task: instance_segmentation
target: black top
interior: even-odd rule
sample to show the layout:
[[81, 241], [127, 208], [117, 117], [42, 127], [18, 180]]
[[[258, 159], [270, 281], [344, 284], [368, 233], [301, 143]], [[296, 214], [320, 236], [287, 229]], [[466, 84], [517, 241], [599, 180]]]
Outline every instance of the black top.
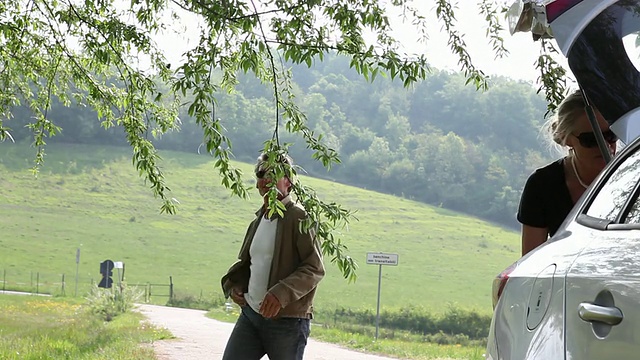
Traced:
[[559, 227], [573, 207], [572, 199], [566, 184], [565, 175], [562, 158], [541, 168], [535, 170], [528, 178], [522, 193], [517, 216], [518, 221], [523, 224], [535, 227], [548, 228], [549, 236], [553, 236]]

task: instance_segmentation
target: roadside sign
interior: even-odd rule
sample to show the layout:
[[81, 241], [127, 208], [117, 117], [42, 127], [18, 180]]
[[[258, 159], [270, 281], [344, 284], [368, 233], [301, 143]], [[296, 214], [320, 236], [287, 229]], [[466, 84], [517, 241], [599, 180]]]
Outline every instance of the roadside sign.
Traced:
[[375, 340], [377, 340], [379, 331], [380, 305], [381, 284], [382, 272], [382, 265], [389, 265], [398, 266], [398, 254], [389, 253], [373, 252], [367, 252], [367, 264], [379, 265], [378, 278], [378, 289], [377, 300], [376, 321], [376, 325]]
[[383, 253], [367, 252], [367, 264], [382, 265], [389, 265], [398, 266], [398, 254], [387, 253]]

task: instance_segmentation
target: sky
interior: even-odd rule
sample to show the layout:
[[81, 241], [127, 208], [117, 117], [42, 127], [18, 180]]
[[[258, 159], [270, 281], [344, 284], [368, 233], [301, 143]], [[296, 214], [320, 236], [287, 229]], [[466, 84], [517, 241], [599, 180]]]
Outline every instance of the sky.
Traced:
[[[535, 61], [539, 55], [541, 43], [533, 40], [531, 33], [518, 33], [511, 35], [508, 30], [503, 31], [502, 36], [509, 53], [506, 57], [496, 59], [489, 41], [486, 37], [486, 22], [479, 12], [477, 4], [478, 0], [450, 0], [454, 3], [458, 4], [455, 13], [458, 21], [456, 26], [464, 36], [468, 51], [474, 64], [487, 75], [500, 75], [515, 79], [525, 80], [535, 83], [540, 73], [535, 69]], [[427, 18], [429, 39], [426, 43], [421, 43], [416, 40], [416, 30], [410, 24], [402, 23], [399, 16], [390, 16], [394, 29], [394, 35], [401, 40], [408, 53], [425, 54], [433, 68], [459, 71], [458, 58], [452, 54], [447, 44], [448, 38], [435, 14], [435, 0], [417, 0], [420, 4], [420, 9]], [[169, 33], [164, 34], [161, 39], [164, 48], [168, 49], [167, 55], [170, 62], [177, 62], [180, 54], [196, 44], [198, 36], [198, 30], [194, 18], [186, 16], [179, 34]], [[565, 58], [556, 56], [557, 61], [567, 68]], [[503, 27], [507, 28], [506, 22], [503, 18]]]
[[[531, 33], [518, 33], [511, 35], [507, 29], [506, 22], [502, 17], [504, 30], [501, 35], [504, 40], [505, 46], [509, 52], [508, 56], [503, 58], [497, 58], [486, 36], [487, 22], [480, 13], [475, 1], [465, 0], [463, 5], [459, 6], [455, 11], [457, 22], [457, 26], [464, 35], [463, 39], [468, 47], [468, 51], [474, 64], [488, 75], [500, 75], [534, 82], [539, 75], [534, 64], [539, 55], [541, 43], [533, 40]], [[457, 56], [452, 54], [447, 45], [448, 38], [435, 14], [435, 0], [424, 0], [425, 4], [423, 8], [428, 19], [430, 39], [427, 44], [419, 44], [415, 45], [418, 51], [427, 55], [434, 67], [442, 69], [460, 70]], [[403, 32], [411, 33], [410, 25], [402, 24]]]

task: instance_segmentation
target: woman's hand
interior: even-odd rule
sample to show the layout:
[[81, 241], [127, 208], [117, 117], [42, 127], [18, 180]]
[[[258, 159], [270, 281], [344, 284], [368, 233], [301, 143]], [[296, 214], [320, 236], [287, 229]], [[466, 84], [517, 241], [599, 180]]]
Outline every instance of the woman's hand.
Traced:
[[522, 225], [522, 256], [523, 256], [532, 250], [541, 245], [547, 240], [548, 236], [548, 228], [540, 228], [527, 225]]

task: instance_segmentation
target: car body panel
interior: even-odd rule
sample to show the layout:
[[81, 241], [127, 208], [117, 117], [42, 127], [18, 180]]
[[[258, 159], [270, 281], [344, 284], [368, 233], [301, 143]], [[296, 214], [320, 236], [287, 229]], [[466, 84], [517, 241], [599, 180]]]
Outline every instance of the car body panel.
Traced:
[[[564, 275], [581, 252], [584, 243], [577, 244], [568, 238], [566, 241], [547, 242], [518, 261], [518, 265], [510, 275], [502, 295], [497, 304], [494, 312], [488, 344], [486, 358], [493, 360], [553, 359], [564, 353], [563, 313], [564, 303]], [[530, 302], [537, 282], [550, 276], [554, 277], [553, 281], [543, 282], [552, 287], [546, 290], [549, 295], [549, 303], [539, 324], [534, 329], [528, 329], [527, 318], [535, 308], [535, 303]], [[544, 272], [553, 266], [553, 273]], [[568, 234], [565, 230], [564, 235]]]
[[636, 137], [640, 134], [640, 121], [637, 120], [640, 119], [640, 109], [635, 109], [620, 117], [615, 123], [610, 126], [611, 130], [620, 138], [623, 143], [629, 143]]
[[572, 46], [584, 28], [598, 15], [617, 0], [583, 0], [570, 8], [559, 17], [560, 21], [554, 21], [550, 23], [553, 31], [553, 36], [557, 43], [562, 53], [567, 57]]
[[[600, 175], [585, 201], [578, 205], [571, 215], [574, 229], [580, 229], [580, 235], [588, 244], [566, 274], [565, 299], [566, 359], [636, 359], [640, 353], [640, 261], [640, 225], [635, 229], [631, 226], [625, 228], [625, 218], [634, 217], [633, 211], [625, 211], [637, 202], [637, 190], [640, 178], [640, 140], [636, 140], [631, 146], [621, 152], [607, 168]], [[581, 318], [579, 311], [581, 304], [587, 303], [603, 305], [598, 299], [603, 292], [608, 293], [611, 298], [606, 307], [621, 310], [622, 323], [611, 325], [600, 322], [588, 322]], [[601, 226], [590, 227], [581, 225], [585, 217], [602, 219]]]
[[[576, 260], [567, 274], [565, 294], [566, 300], [566, 359], [594, 360], [599, 359], [621, 359], [640, 358], [640, 263], [639, 259], [640, 255], [640, 231], [587, 231], [593, 239]], [[582, 319], [579, 314], [580, 303], [597, 303], [596, 299], [601, 291], [610, 292], [613, 302], [605, 305], [621, 310], [623, 320], [619, 324], [611, 325], [600, 322], [589, 322]]]

